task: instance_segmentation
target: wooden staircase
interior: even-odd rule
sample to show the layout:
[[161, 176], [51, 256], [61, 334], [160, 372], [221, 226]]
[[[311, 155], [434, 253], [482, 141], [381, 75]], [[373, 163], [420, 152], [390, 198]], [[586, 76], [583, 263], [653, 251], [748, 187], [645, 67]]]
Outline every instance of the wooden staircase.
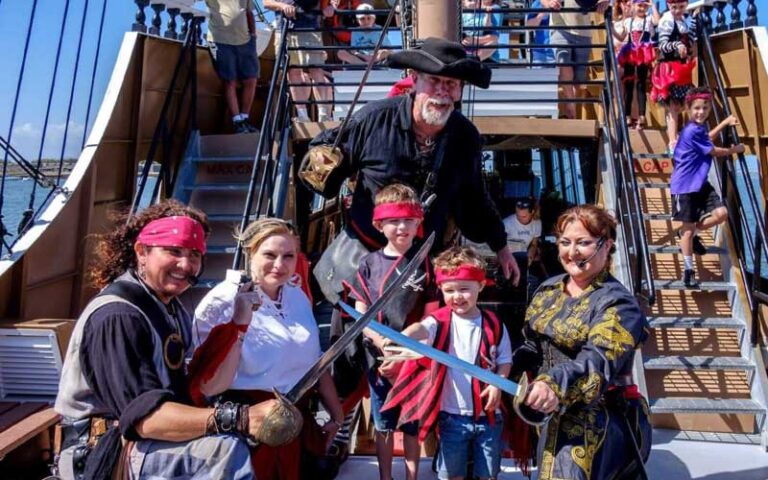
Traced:
[[655, 153], [666, 151], [667, 137], [661, 130], [645, 130], [641, 132], [632, 131], [630, 137], [634, 154], [642, 211], [646, 227], [653, 277], [657, 292], [656, 303], [646, 310], [653, 333], [642, 349], [644, 373], [654, 425], [658, 427], [701, 432], [722, 432], [753, 435], [762, 432], [766, 414], [763, 395], [757, 377], [758, 373], [749, 343], [743, 296], [738, 270], [731, 265], [727, 226], [701, 233], [702, 241], [708, 247], [706, 255], [695, 257], [697, 277], [701, 286], [697, 289], [686, 289], [682, 283], [683, 262], [675, 232], [680, 224], [671, 220], [671, 199], [669, 185], [672, 163], [668, 156]]
[[[236, 244], [234, 234], [241, 221], [259, 139], [259, 133], [196, 136], [192, 139], [185, 158], [182, 164], [174, 194], [174, 198], [202, 210], [207, 214], [212, 231], [207, 243], [208, 247], [205, 262], [205, 267], [198, 284], [183, 295], [183, 302], [192, 311], [208, 290], [218, 283], [224, 278], [226, 270], [231, 268]], [[251, 219], [255, 219], [256, 198], [253, 199], [253, 214]]]

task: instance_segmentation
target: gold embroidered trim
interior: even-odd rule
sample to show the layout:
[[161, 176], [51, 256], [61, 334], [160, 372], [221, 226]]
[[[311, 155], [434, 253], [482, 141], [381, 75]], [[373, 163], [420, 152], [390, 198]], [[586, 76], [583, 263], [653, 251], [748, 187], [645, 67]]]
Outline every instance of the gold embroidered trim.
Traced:
[[610, 307], [605, 312], [603, 316], [603, 321], [593, 326], [589, 333], [589, 340], [595, 345], [605, 349], [605, 355], [609, 360], [614, 361], [627, 352], [634, 350], [635, 340], [629, 332], [621, 325], [621, 321], [616, 307]]

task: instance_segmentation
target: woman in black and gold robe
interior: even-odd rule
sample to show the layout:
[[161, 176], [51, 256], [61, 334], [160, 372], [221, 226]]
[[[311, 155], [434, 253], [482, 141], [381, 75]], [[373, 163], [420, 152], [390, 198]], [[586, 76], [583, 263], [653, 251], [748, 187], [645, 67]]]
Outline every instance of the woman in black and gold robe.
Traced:
[[567, 210], [557, 221], [559, 259], [567, 273], [552, 278], [541, 285], [527, 310], [525, 331], [526, 341], [515, 353], [515, 368], [524, 367], [538, 372], [524, 401], [521, 413], [531, 417], [552, 415], [541, 427], [537, 454], [540, 480], [571, 479], [624, 479], [645, 478], [641, 469], [650, 452], [651, 434], [647, 402], [639, 393], [631, 378], [634, 349], [648, 337], [649, 325], [633, 295], [607, 272], [614, 246], [616, 221], [602, 209], [588, 204]]

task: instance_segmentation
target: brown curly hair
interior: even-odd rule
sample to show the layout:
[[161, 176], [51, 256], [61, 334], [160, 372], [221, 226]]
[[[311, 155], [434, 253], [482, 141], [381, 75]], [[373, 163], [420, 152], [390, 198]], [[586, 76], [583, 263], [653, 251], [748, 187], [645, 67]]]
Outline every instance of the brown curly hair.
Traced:
[[463, 265], [471, 265], [481, 269], [486, 269], [486, 262], [473, 248], [466, 246], [454, 246], [442, 252], [433, 260], [434, 268], [453, 273]]
[[210, 232], [207, 216], [200, 210], [183, 204], [176, 200], [171, 199], [148, 207], [132, 217], [125, 211], [112, 212], [111, 218], [115, 223], [116, 227], [109, 233], [102, 235], [97, 235], [96, 258], [89, 270], [88, 275], [91, 284], [98, 289], [102, 289], [121, 275], [127, 270], [136, 268], [137, 262], [134, 245], [139, 234], [143, 227], [156, 219], [173, 216], [187, 216], [197, 221], [202, 225], [207, 239]]
[[[593, 237], [616, 241], [617, 220], [609, 212], [600, 206], [589, 204], [583, 204], [571, 208], [564, 212], [558, 219], [555, 228], [555, 232], [558, 240], [569, 224], [578, 220]], [[612, 256], [616, 249], [615, 243], [610, 248], [606, 263], [607, 266], [611, 264]]]

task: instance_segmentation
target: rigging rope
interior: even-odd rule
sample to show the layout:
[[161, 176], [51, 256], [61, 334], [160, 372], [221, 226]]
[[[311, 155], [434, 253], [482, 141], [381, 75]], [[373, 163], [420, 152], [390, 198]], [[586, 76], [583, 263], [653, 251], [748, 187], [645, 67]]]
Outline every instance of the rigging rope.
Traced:
[[64, 131], [58, 168], [56, 184], [59, 185], [61, 180], [65, 150], [67, 142], [68, 132], [76, 84], [83, 39], [89, 4], [90, 0], [85, 0], [78, 41], [78, 45], [73, 73], [68, 108], [64, 127]]
[[[41, 168], [42, 158], [49, 120], [53, 96], [56, 84], [64, 34], [66, 27], [66, 23], [69, 10], [70, 0], [66, 0], [62, 17], [58, 42], [50, 88], [49, 92], [39, 148], [37, 158], [36, 167], [38, 170]], [[34, 206], [36, 195], [37, 183], [34, 183], [31, 191], [27, 209], [24, 213], [25, 216], [29, 215], [28, 212], [31, 212]]]
[[98, 38], [91, 76], [88, 100], [84, 125], [84, 131], [81, 146], [81, 150], [85, 148], [85, 143], [87, 138], [89, 122], [94, 90], [95, 80], [100, 55], [100, 51], [103, 40], [103, 29], [107, 4], [107, 0], [104, 0], [100, 20]]
[[[7, 143], [10, 145], [21, 88], [23, 80], [31, 35], [35, 17], [38, 0], [33, 0], [29, 23], [28, 24], [20, 71], [15, 94], [14, 103], [10, 120]], [[3, 238], [9, 233], [2, 223], [3, 216], [2, 213], [4, 201], [4, 196], [5, 184], [9, 154], [8, 148], [6, 149], [3, 160], [2, 173], [2, 178], [0, 178], [0, 236], [3, 240], [2, 242], [10, 252], [10, 248]]]

